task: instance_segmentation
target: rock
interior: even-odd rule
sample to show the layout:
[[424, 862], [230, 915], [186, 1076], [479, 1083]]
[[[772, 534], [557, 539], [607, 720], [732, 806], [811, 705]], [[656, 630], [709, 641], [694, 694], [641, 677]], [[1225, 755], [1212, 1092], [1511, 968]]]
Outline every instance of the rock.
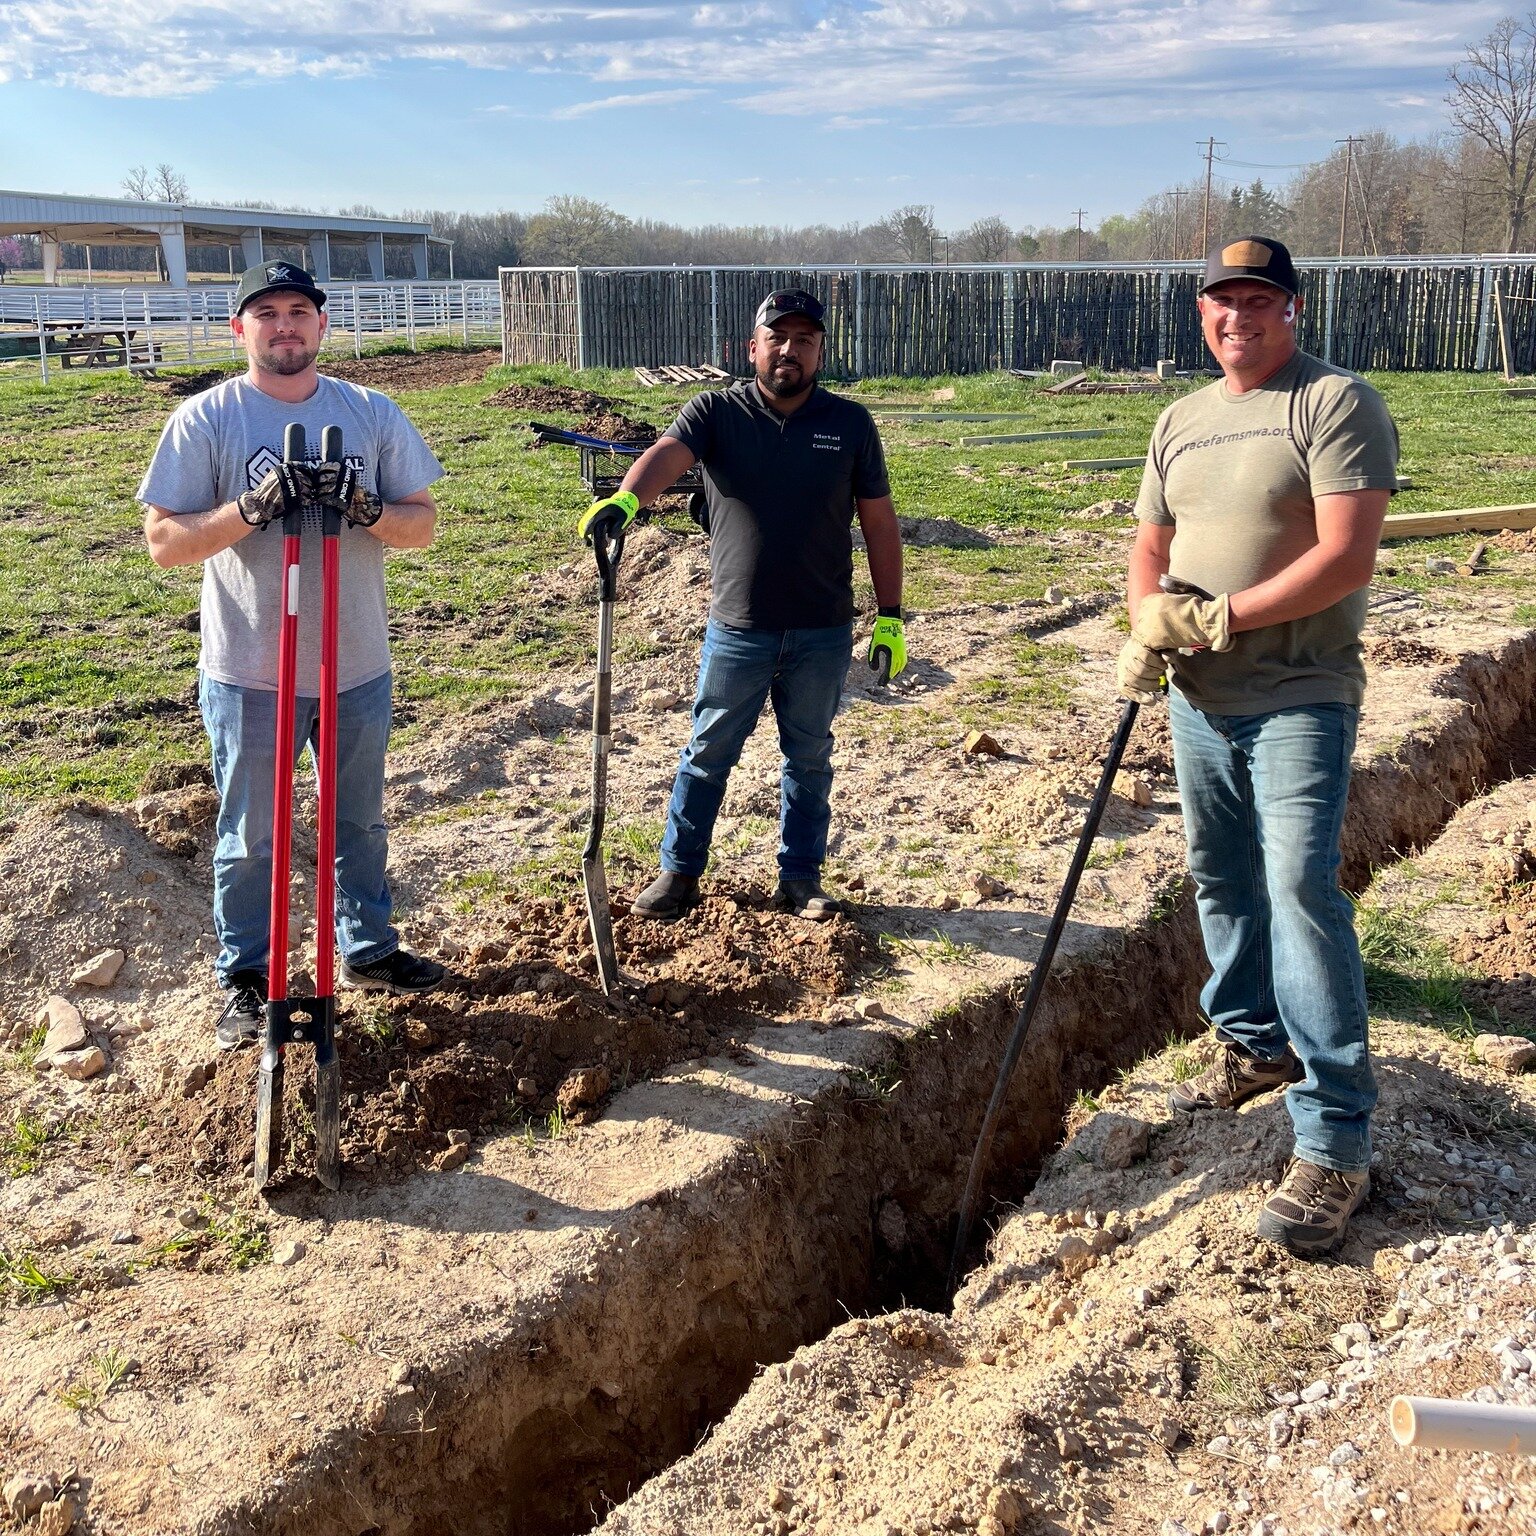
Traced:
[[1159, 1442], [1168, 1450], [1173, 1450], [1185, 1436], [1184, 1426], [1174, 1417], [1164, 1417], [1159, 1421], [1156, 1431]]
[[70, 986], [108, 987], [112, 984], [126, 959], [125, 951], [114, 948], [102, 951], [78, 968], [70, 977]]
[[1063, 1238], [1054, 1256], [1054, 1261], [1069, 1280], [1075, 1280], [1097, 1264], [1098, 1256], [1088, 1241], [1072, 1232]]
[[1085, 1447], [1082, 1438], [1073, 1431], [1063, 1426], [1057, 1426], [1055, 1437], [1058, 1453], [1063, 1461], [1074, 1462], [1082, 1458]]
[[75, 1524], [77, 1513], [74, 1501], [70, 1494], [64, 1493], [38, 1511], [37, 1536], [68, 1536]]
[[1457, 561], [1439, 557], [1427, 557], [1425, 564], [1426, 573], [1440, 575], [1457, 574]]
[[1008, 894], [1008, 887], [992, 875], [982, 872], [972, 874], [971, 883], [977, 895], [984, 900], [998, 899]]
[[82, 1050], [56, 1052], [49, 1061], [53, 1068], [72, 1080], [81, 1081], [89, 1079], [104, 1071], [107, 1065], [107, 1059], [103, 1051], [94, 1044]]
[[680, 694], [673, 690], [662, 688], [645, 689], [640, 695], [639, 700], [642, 707], [653, 713], [661, 713], [671, 711], [680, 701]]
[[467, 1146], [471, 1143], [471, 1133], [466, 1129], [450, 1129], [447, 1133], [447, 1140], [450, 1147]]
[[1098, 1162], [1103, 1169], [1123, 1170], [1147, 1156], [1150, 1143], [1150, 1124], [1128, 1117], [1118, 1118], [1107, 1134], [1100, 1148]]
[[1299, 1394], [1300, 1400], [1305, 1403], [1313, 1403], [1321, 1401], [1331, 1395], [1331, 1386], [1327, 1381], [1317, 1380], [1302, 1388]]
[[883, 1019], [889, 1017], [884, 1005], [877, 1000], [860, 996], [854, 1003], [854, 1012], [859, 1018], [868, 1019]]
[[1485, 1064], [1512, 1075], [1522, 1072], [1536, 1060], [1536, 1041], [1519, 1036], [1479, 1034], [1473, 1044], [1474, 1055]]
[[307, 1251], [304, 1242], [296, 1240], [291, 1240], [280, 1244], [272, 1250], [270, 1263], [277, 1268], [291, 1267], [304, 1257]]
[[539, 1088], [536, 1080], [530, 1077], [522, 1077], [517, 1080], [515, 1092], [519, 1101], [528, 1102], [536, 1100], [539, 1096]]
[[211, 1064], [200, 1062], [185, 1069], [181, 1075], [178, 1086], [180, 1096], [184, 1098], [195, 1097], [214, 1077], [214, 1070]]
[[44, 1476], [23, 1471], [12, 1477], [3, 1485], [3, 1496], [10, 1515], [18, 1520], [29, 1519], [36, 1515], [42, 1507], [54, 1499], [56, 1490], [51, 1480]]
[[50, 1061], [58, 1053], [79, 1051], [90, 1045], [90, 1038], [79, 1012], [65, 997], [54, 995], [48, 998], [42, 1021], [47, 1023], [47, 1031], [38, 1055], [38, 1061]]
[[466, 1163], [470, 1154], [470, 1147], [466, 1144], [452, 1144], [435, 1158], [433, 1166], [439, 1171], [453, 1171]]
[[1047, 587], [1042, 595], [1042, 601], [1048, 604], [1059, 604], [1065, 600], [1065, 595], [1062, 589], [1053, 585]]
[[210, 1224], [209, 1216], [203, 1210], [194, 1206], [189, 1206], [182, 1209], [177, 1216], [177, 1220], [182, 1227], [190, 1231], [198, 1231], [205, 1230]]
[[964, 738], [963, 751], [969, 755], [986, 755], [999, 758], [1003, 756], [1003, 750], [995, 738], [983, 731], [973, 730]]
[[611, 1084], [611, 1077], [607, 1067], [599, 1066], [579, 1069], [570, 1073], [560, 1085], [557, 1091], [557, 1101], [562, 1110], [568, 1112], [596, 1106], [608, 1092]]
[[984, 1536], [1011, 1536], [1025, 1528], [1030, 1512], [1024, 1496], [1016, 1488], [998, 1484], [989, 1491], [984, 1515], [977, 1529]]
[[843, 883], [845, 890], [853, 892], [863, 892], [866, 888], [865, 877], [858, 872], [849, 876]]
[[1150, 807], [1153, 802], [1152, 791], [1144, 780], [1124, 770], [1116, 772], [1113, 782], [1113, 793], [1140, 807]]

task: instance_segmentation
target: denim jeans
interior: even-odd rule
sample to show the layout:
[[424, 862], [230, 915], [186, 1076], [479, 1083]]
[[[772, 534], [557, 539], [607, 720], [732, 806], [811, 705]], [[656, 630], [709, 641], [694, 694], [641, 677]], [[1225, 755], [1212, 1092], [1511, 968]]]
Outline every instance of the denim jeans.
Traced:
[[1209, 715], [1191, 706], [1175, 688], [1169, 694], [1174, 753], [1202, 934], [1212, 971], [1200, 998], [1219, 1039], [1258, 1059], [1275, 1059], [1290, 1042], [1306, 1073], [1287, 1093], [1297, 1156], [1326, 1168], [1354, 1173], [1370, 1166], [1370, 1116], [1378, 1095], [1370, 1063], [1364, 978], [1350, 900], [1338, 887], [1341, 835], [1359, 710], [1335, 702], [1240, 716]]
[[[199, 701], [212, 748], [213, 775], [220, 800], [214, 861], [214, 922], [221, 948], [215, 968], [222, 986], [236, 970], [266, 970], [268, 965], [275, 753], [276, 692], [224, 684], [199, 673]], [[386, 675], [338, 695], [336, 886], [336, 931], [339, 957], [356, 965], [385, 957], [398, 947], [398, 936], [391, 924], [392, 897], [386, 880], [387, 832], [383, 819], [384, 764], [391, 719], [391, 677]], [[296, 760], [308, 743], [313, 761], [318, 748], [318, 699], [301, 696], [296, 699], [295, 730]]]
[[706, 868], [713, 829], [731, 772], [757, 722], [765, 700], [772, 700], [782, 750], [780, 879], [817, 879], [825, 857], [830, 816], [832, 724], [851, 659], [852, 624], [785, 630], [744, 630], [710, 620], [705, 633], [689, 743], [682, 753], [672, 793], [660, 859], [664, 870], [698, 877]]

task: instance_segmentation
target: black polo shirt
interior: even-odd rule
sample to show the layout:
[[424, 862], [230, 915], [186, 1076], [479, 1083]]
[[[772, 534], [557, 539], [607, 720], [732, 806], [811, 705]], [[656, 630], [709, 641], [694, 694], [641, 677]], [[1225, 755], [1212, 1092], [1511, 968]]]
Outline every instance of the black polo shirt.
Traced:
[[702, 466], [710, 517], [712, 584], [711, 617], [724, 624], [747, 629], [815, 628], [847, 623], [854, 617], [851, 531], [856, 499], [884, 497], [890, 489], [878, 430], [865, 407], [815, 386], [803, 405], [786, 417], [765, 404], [756, 380], [694, 395], [665, 434], [686, 444]]

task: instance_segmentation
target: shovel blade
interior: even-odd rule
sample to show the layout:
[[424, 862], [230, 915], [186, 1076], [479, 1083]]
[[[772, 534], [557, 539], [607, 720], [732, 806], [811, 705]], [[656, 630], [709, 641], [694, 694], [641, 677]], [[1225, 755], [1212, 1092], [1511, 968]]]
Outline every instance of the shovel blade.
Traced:
[[582, 873], [590, 930], [593, 942], [599, 982], [605, 995], [615, 995], [620, 982], [611, 918], [605, 868], [601, 853], [582, 858]]
[[329, 1062], [321, 1063], [317, 1052], [314, 1121], [316, 1144], [316, 1169], [319, 1180], [327, 1189], [339, 1190], [341, 1179], [341, 1161], [339, 1141], [340, 1123], [340, 1066], [333, 1053]]
[[269, 1047], [264, 1053], [258, 1074], [254, 1176], [255, 1185], [258, 1190], [265, 1186], [281, 1162], [283, 1145], [283, 1110], [284, 1064], [282, 1053]]

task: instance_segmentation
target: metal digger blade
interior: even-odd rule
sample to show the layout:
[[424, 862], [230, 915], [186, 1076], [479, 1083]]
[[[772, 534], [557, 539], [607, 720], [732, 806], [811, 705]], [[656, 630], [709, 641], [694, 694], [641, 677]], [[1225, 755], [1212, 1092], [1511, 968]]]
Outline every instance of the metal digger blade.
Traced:
[[338, 1190], [341, 1181], [340, 1130], [340, 1068], [334, 1046], [331, 1044], [325, 1060], [319, 1047], [316, 1051], [316, 1084], [314, 1114], [316, 1167], [319, 1180], [327, 1189]]
[[589, 854], [583, 854], [582, 875], [590, 929], [593, 941], [599, 981], [606, 996], [617, 992], [620, 978], [611, 919], [604, 861], [600, 847]]
[[282, 1160], [283, 1129], [284, 1056], [280, 1047], [269, 1042], [264, 1048], [258, 1073], [256, 1131], [254, 1162], [254, 1182], [258, 1189], [264, 1188]]

